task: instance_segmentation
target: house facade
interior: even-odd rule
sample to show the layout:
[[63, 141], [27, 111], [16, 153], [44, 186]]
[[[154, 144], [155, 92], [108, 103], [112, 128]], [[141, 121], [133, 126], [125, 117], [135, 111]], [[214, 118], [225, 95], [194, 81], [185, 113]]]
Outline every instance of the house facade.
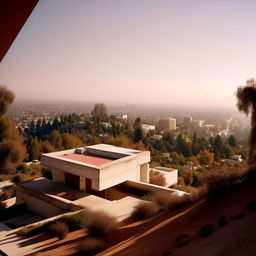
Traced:
[[80, 191], [104, 197], [104, 191], [109, 188], [128, 180], [134, 181], [149, 182], [149, 172], [150, 152], [123, 148], [105, 144], [96, 145], [45, 154], [41, 155], [41, 163], [53, 169], [53, 182], [64, 185]]

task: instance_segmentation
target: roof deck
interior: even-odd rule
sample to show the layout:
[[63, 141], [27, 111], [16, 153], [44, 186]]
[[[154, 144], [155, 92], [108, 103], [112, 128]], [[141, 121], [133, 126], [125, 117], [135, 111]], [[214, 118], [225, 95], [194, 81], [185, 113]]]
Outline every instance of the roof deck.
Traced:
[[114, 160], [109, 158], [98, 156], [90, 155], [86, 154], [82, 154], [70, 153], [71, 154], [66, 154], [59, 156], [66, 159], [73, 160], [87, 164], [91, 164], [96, 166], [100, 166], [106, 163], [111, 162]]

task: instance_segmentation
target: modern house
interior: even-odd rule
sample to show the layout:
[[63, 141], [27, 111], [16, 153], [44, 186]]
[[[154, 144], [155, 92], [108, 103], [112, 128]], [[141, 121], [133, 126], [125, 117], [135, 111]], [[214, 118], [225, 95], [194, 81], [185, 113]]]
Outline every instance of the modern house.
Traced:
[[155, 131], [155, 125], [147, 124], [142, 124], [141, 127], [143, 131], [145, 134], [149, 132], [150, 131]]
[[149, 178], [149, 172], [150, 152], [123, 148], [105, 144], [97, 144], [99, 145], [88, 146], [84, 148], [73, 149], [51, 153], [43, 154], [41, 158], [41, 162], [42, 164], [52, 168], [53, 172], [53, 181], [59, 184], [62, 184], [77, 190], [104, 197], [104, 191], [109, 188], [128, 180], [137, 181], [148, 182]]
[[[53, 180], [49, 180], [45, 178], [40, 178], [18, 184], [16, 191], [16, 204], [26, 204], [29, 209], [43, 217], [51, 217], [62, 213], [79, 209], [83, 207], [94, 209], [103, 209], [107, 211], [121, 219], [127, 217], [132, 211], [135, 205], [141, 200], [141, 196], [160, 191], [168, 193], [173, 193], [179, 196], [185, 193], [176, 190], [151, 184], [149, 184], [149, 172], [150, 152], [124, 148], [106, 144], [98, 144], [96, 145], [44, 154], [41, 157], [42, 164], [51, 168], [53, 175]], [[171, 185], [177, 182], [177, 171], [173, 171], [158, 167], [158, 171], [166, 173], [167, 183]]]

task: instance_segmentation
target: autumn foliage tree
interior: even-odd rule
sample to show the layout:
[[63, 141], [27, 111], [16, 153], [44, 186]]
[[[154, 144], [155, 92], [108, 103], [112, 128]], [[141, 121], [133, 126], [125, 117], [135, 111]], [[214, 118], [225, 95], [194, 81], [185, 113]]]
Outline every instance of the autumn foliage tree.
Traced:
[[7, 172], [14, 172], [16, 168], [26, 157], [26, 149], [23, 143], [23, 138], [16, 127], [15, 123], [12, 120], [5, 116], [9, 106], [14, 100], [15, 96], [13, 92], [9, 90], [4, 86], [0, 86], [0, 173]]

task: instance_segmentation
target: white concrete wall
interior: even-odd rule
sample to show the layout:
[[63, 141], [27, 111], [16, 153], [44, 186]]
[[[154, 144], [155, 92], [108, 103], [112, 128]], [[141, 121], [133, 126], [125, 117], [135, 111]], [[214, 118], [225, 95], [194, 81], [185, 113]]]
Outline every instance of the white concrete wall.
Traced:
[[137, 179], [137, 158], [133, 157], [123, 162], [117, 163], [119, 164], [109, 166], [101, 169], [100, 171], [99, 182], [99, 186], [100, 190], [103, 190], [109, 188], [113, 186], [121, 183], [127, 180], [132, 180], [136, 181]]
[[64, 210], [59, 208], [52, 204], [44, 201], [35, 196], [30, 195], [25, 192], [18, 186], [17, 187], [17, 191], [16, 204], [21, 204], [25, 203], [29, 209], [38, 214], [44, 217], [52, 217], [59, 214], [64, 213]]
[[95, 166], [80, 164], [76, 161], [72, 161], [68, 159], [55, 157], [49, 157], [46, 155], [42, 155], [41, 160], [42, 164], [47, 166], [53, 168], [72, 174], [79, 176], [82, 176], [91, 179], [98, 179], [99, 173], [99, 168]]
[[149, 182], [149, 164], [147, 163], [145, 164], [140, 165], [140, 179], [137, 179], [137, 181], [141, 181], [147, 183]]
[[53, 181], [59, 184], [65, 184], [65, 173], [63, 171], [53, 168], [52, 167]]
[[162, 174], [163, 174], [166, 180], [166, 187], [169, 187], [170, 186], [178, 183], [178, 170], [174, 170], [170, 172], [157, 170], [158, 171]]

